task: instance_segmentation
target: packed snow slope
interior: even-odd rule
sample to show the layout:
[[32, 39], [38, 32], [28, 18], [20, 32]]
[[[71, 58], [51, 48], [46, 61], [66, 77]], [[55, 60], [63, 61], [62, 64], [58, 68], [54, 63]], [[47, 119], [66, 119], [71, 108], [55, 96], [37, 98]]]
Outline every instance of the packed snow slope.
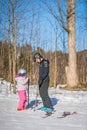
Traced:
[[[52, 116], [46, 118], [42, 118], [45, 114], [46, 113], [37, 109], [41, 107], [42, 105], [43, 107], [41, 99], [39, 96], [37, 97], [38, 105], [37, 107], [34, 107], [34, 105], [36, 98], [36, 86], [30, 86], [29, 93], [29, 100], [28, 109], [23, 111], [17, 111], [17, 107], [18, 101], [19, 99], [17, 94], [13, 94], [13, 92], [11, 84], [5, 81], [2, 83], [0, 83], [0, 130], [87, 130], [87, 92], [85, 91], [69, 91], [59, 90], [59, 88], [56, 88], [56, 91], [54, 88], [50, 88], [49, 90], [49, 94], [52, 101], [52, 103], [56, 111]], [[64, 111], [69, 112], [77, 112], [77, 114], [67, 116], [64, 118], [57, 118], [61, 116]]]

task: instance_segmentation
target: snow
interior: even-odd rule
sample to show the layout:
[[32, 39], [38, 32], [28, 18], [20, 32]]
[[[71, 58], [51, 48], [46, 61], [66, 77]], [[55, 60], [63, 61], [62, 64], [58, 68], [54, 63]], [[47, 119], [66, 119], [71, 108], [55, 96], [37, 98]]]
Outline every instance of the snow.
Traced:
[[[87, 92], [85, 91], [69, 91], [59, 90], [59, 88], [55, 90], [54, 88], [50, 88], [49, 90], [49, 94], [51, 98], [53, 104], [56, 111], [53, 115], [47, 118], [41, 118], [43, 117], [45, 113], [42, 111], [36, 109], [40, 108], [42, 106], [42, 102], [40, 97], [38, 95], [37, 101], [38, 99], [38, 104], [39, 104], [37, 108], [36, 107], [34, 112], [34, 103], [36, 96], [37, 87], [36, 85], [30, 86], [30, 96], [29, 94], [30, 100], [30, 107], [28, 110], [22, 111], [17, 111], [18, 97], [18, 95], [17, 94], [13, 94], [12, 87], [13, 85], [5, 81], [2, 82], [0, 82], [0, 130], [58, 130], [56, 129], [63, 130], [87, 130]], [[73, 111], [77, 112], [78, 113], [74, 115], [70, 115], [64, 118], [59, 119], [57, 117], [61, 116], [64, 111], [74, 112]]]

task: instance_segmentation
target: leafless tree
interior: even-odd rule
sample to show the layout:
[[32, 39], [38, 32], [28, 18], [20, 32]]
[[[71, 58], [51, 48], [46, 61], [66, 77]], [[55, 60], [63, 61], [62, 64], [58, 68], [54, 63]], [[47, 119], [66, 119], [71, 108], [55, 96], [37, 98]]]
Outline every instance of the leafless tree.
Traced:
[[[66, 81], [69, 88], [76, 87], [78, 86], [79, 80], [78, 82], [77, 66], [76, 50], [75, 46], [76, 48], [75, 32], [75, 4], [74, 0], [67, 0], [65, 1], [67, 6], [66, 7], [66, 15], [63, 11], [61, 4], [63, 4], [61, 0], [57, 0], [57, 4], [59, 13], [59, 15], [56, 15], [52, 8], [53, 7], [50, 7], [47, 3], [43, 1], [43, 2], [48, 8], [48, 9], [54, 18], [57, 20], [58, 24], [61, 24], [63, 28], [68, 34], [68, 49], [69, 53], [68, 62], [68, 66], [66, 68]], [[66, 17], [66, 21], [65, 23], [65, 19]]]

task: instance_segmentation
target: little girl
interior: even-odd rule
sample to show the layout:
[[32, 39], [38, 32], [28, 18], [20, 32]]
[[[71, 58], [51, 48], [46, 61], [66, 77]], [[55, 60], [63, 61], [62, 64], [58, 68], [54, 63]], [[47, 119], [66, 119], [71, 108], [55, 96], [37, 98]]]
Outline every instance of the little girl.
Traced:
[[19, 98], [19, 102], [17, 110], [19, 111], [24, 110], [26, 110], [26, 99], [27, 101], [26, 96], [26, 92], [28, 85], [29, 80], [30, 79], [26, 78], [26, 73], [27, 75], [26, 70], [22, 69], [19, 69], [18, 72], [18, 74], [17, 74], [15, 79], [17, 83], [16, 87], [17, 87]]

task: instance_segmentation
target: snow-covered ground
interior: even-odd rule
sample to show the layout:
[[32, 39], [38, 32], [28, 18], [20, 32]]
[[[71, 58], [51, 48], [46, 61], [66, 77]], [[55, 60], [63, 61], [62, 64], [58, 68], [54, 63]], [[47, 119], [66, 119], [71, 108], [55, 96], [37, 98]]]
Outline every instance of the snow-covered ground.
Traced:
[[[72, 91], [67, 91], [56, 89], [56, 92], [54, 88], [49, 89], [49, 94], [51, 98], [53, 105], [56, 110], [56, 112], [51, 116], [47, 118], [41, 118], [43, 117], [45, 113], [42, 111], [36, 109], [42, 106], [41, 98], [39, 96], [37, 99], [39, 104], [37, 108], [36, 107], [34, 112], [34, 103], [36, 96], [36, 87], [32, 86], [31, 88], [30, 86], [30, 107], [28, 110], [24, 111], [17, 111], [18, 97], [18, 95], [17, 94], [13, 94], [11, 85], [10, 84], [5, 82], [3, 85], [1, 82], [0, 89], [0, 130], [87, 130], [87, 92], [80, 91], [76, 92]], [[64, 118], [59, 119], [57, 117], [61, 116], [64, 111], [72, 112], [74, 111], [78, 113], [74, 115], [70, 115]]]

